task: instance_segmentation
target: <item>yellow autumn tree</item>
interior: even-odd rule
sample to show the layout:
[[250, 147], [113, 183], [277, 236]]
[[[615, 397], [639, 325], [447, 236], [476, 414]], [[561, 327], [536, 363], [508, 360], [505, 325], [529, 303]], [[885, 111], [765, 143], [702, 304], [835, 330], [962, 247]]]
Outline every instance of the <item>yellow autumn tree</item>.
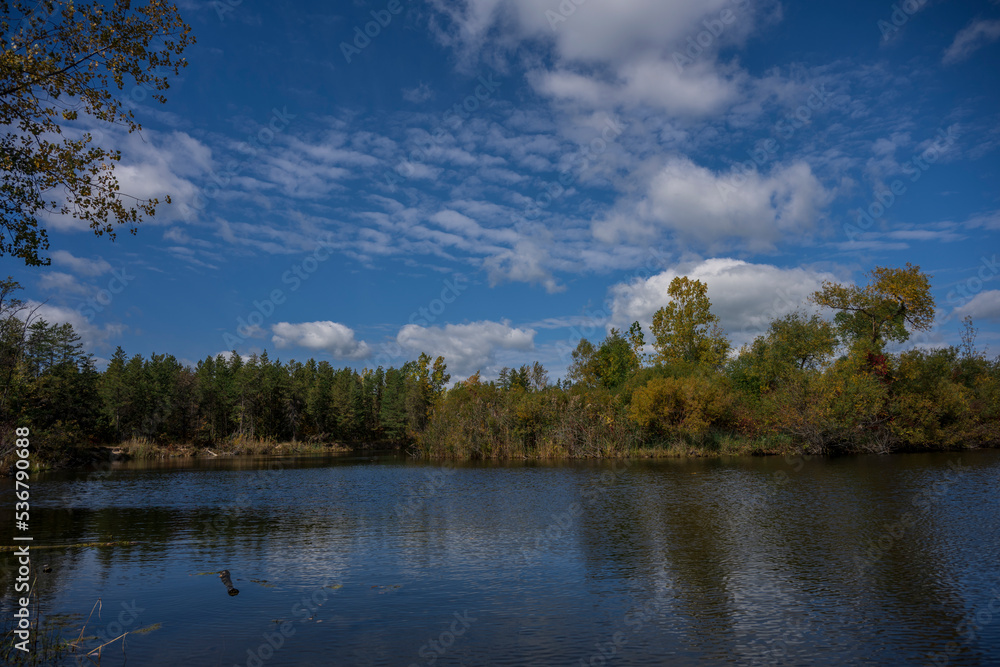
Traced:
[[653, 344], [656, 351], [656, 362], [667, 364], [688, 364], [718, 367], [724, 362], [731, 345], [719, 325], [719, 318], [711, 312], [711, 304], [707, 294], [707, 286], [700, 281], [678, 276], [671, 281], [667, 291], [672, 300], [655, 313], [652, 322]]
[[119, 150], [98, 145], [89, 129], [103, 125], [117, 125], [130, 132], [142, 129], [120, 93], [128, 82], [156, 91], [150, 97], [163, 103], [168, 73], [176, 74], [187, 64], [179, 55], [194, 39], [175, 6], [156, 0], [135, 8], [128, 0], [95, 2], [0, 0], [0, 28], [4, 37], [0, 59], [0, 164], [4, 173], [0, 193], [0, 254], [18, 257], [28, 265], [47, 265], [48, 235], [37, 219], [44, 213], [66, 214], [86, 222], [98, 237], [105, 234], [114, 240], [116, 224], [128, 224], [133, 232], [143, 217], [153, 215], [160, 200], [134, 198], [120, 191], [113, 169], [122, 156]]
[[849, 345], [860, 344], [878, 352], [888, 341], [903, 342], [908, 339], [911, 331], [928, 331], [933, 323], [935, 303], [930, 291], [930, 276], [920, 271], [920, 267], [907, 263], [904, 268], [877, 267], [868, 273], [869, 281], [865, 287], [824, 282], [821, 289], [810, 297], [814, 303], [840, 311], [835, 317], [843, 342]]

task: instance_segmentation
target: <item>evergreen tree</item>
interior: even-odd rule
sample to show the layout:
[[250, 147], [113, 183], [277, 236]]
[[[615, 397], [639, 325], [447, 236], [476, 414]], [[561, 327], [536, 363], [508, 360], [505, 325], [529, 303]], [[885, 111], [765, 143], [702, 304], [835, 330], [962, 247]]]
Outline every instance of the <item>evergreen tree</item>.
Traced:
[[122, 440], [122, 407], [125, 402], [127, 388], [125, 384], [125, 369], [127, 357], [123, 349], [118, 346], [112, 356], [105, 371], [101, 376], [99, 384], [99, 393], [102, 400], [103, 411], [110, 424], [111, 429], [116, 440]]

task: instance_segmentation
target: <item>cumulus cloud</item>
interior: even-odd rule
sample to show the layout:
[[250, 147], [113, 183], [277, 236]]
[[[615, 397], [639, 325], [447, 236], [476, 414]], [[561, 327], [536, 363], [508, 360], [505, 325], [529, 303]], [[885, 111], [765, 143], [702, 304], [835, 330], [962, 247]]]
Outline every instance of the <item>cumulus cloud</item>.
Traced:
[[414, 324], [404, 325], [397, 334], [397, 343], [404, 349], [414, 355], [426, 353], [434, 357], [443, 356], [454, 379], [467, 377], [479, 370], [487, 372], [496, 365], [496, 354], [498, 350], [531, 350], [534, 346], [535, 330], [512, 327], [509, 322], [480, 321], [464, 324], [448, 324], [442, 327], [438, 326], [425, 327]]
[[967, 303], [955, 309], [953, 315], [958, 318], [963, 318], [970, 315], [974, 321], [983, 320], [993, 320], [1000, 321], [1000, 290], [987, 290], [976, 295]]
[[53, 264], [66, 267], [71, 271], [79, 275], [92, 276], [96, 276], [101, 275], [110, 271], [112, 267], [107, 261], [100, 257], [93, 259], [82, 258], [76, 257], [69, 252], [64, 250], [58, 250], [51, 253], [51, 257]]
[[368, 357], [371, 351], [366, 342], [355, 340], [355, 332], [345, 325], [330, 321], [317, 321], [298, 323], [280, 322], [270, 327], [273, 334], [272, 340], [278, 348], [284, 348], [296, 346], [316, 351], [326, 351], [335, 357], [356, 360]]
[[26, 302], [29, 312], [33, 310], [35, 318], [44, 320], [50, 324], [58, 324], [69, 323], [80, 337], [84, 348], [88, 350], [102, 349], [108, 346], [111, 339], [119, 337], [126, 331], [125, 325], [118, 323], [108, 323], [101, 326], [95, 325], [87, 316], [90, 312], [90, 307], [83, 303], [77, 309], [53, 305], [30, 300]]
[[547, 266], [550, 260], [550, 254], [536, 241], [525, 238], [517, 241], [514, 248], [500, 251], [495, 255], [484, 260], [484, 267], [487, 269], [491, 286], [507, 281], [514, 282], [524, 282], [542, 285], [549, 294], [565, 290], [552, 275]]
[[[441, 41], [465, 54], [463, 61], [475, 62], [475, 53], [519, 52], [523, 41], [552, 47], [554, 67], [533, 71], [530, 81], [543, 95], [591, 106], [647, 105], [682, 114], [703, 114], [717, 110], [722, 105], [735, 99], [746, 78], [742, 69], [718, 64], [719, 49], [744, 40], [755, 28], [761, 16], [774, 16], [772, 2], [750, 3], [740, 0], [623, 0], [581, 3], [559, 0], [540, 2], [536, 0], [431, 0], [438, 13], [431, 25]], [[497, 48], [482, 48], [487, 41]]]
[[[162, 132], [146, 129], [141, 132], [129, 133], [123, 127], [96, 124], [79, 128], [90, 131], [95, 138], [94, 144], [105, 148], [121, 150], [123, 158], [114, 168], [114, 176], [118, 181], [120, 192], [138, 200], [159, 199], [156, 215], [145, 219], [145, 224], [155, 225], [194, 220], [198, 214], [196, 206], [199, 195], [199, 183], [204, 182], [212, 168], [211, 150], [200, 141], [183, 132]], [[87, 222], [71, 216], [47, 212], [42, 217], [51, 228], [67, 231], [85, 231], [90, 228]], [[171, 204], [165, 202], [165, 196], [170, 196]]]
[[1000, 38], [1000, 20], [976, 20], [958, 32], [952, 44], [945, 50], [942, 63], [951, 64], [959, 62], [967, 58], [980, 48]]
[[688, 157], [672, 157], [650, 180], [643, 197], [632, 208], [620, 209], [591, 226], [597, 240], [614, 243], [622, 239], [641, 241], [655, 239], [660, 229], [666, 229], [687, 240], [694, 240], [710, 246], [728, 239], [740, 239], [753, 250], [770, 250], [780, 240], [789, 235], [797, 237], [812, 230], [821, 211], [831, 200], [833, 194], [823, 186], [804, 162], [775, 166], [766, 176], [756, 171], [717, 173], [695, 164]]
[[[141, 199], [160, 198], [161, 204], [155, 217], [149, 219], [149, 223], [164, 224], [178, 220], [191, 221], [198, 217], [199, 191], [213, 168], [212, 151], [200, 141], [183, 132], [159, 133], [144, 131], [142, 136], [128, 135], [123, 153], [128, 161], [117, 166], [115, 172], [121, 187], [121, 191]], [[163, 203], [164, 195], [170, 195], [172, 204]]]
[[808, 303], [808, 296], [820, 289], [823, 281], [836, 281], [837, 277], [830, 273], [802, 268], [783, 268], [766, 264], [755, 264], [731, 258], [713, 258], [691, 265], [683, 265], [668, 269], [651, 277], [613, 286], [610, 291], [612, 305], [610, 326], [626, 329], [631, 322], [638, 321], [648, 330], [654, 313], [670, 301], [667, 291], [670, 283], [676, 276], [684, 276], [701, 281], [707, 285], [713, 313], [720, 317], [721, 325], [735, 346], [745, 344], [766, 330], [771, 321], [797, 310], [811, 312], [815, 309]]

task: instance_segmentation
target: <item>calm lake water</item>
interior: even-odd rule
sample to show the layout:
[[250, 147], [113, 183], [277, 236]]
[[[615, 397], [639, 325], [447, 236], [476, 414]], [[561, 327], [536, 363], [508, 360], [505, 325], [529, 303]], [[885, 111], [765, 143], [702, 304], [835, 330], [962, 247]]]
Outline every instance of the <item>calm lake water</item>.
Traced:
[[[37, 476], [32, 484], [32, 533], [36, 546], [130, 539], [136, 545], [40, 550], [31, 555], [43, 612], [69, 618], [71, 635], [100, 597], [104, 611], [89, 632], [110, 635], [162, 623], [149, 634], [129, 635], [125, 657], [117, 645], [104, 655], [102, 665], [436, 665], [865, 664], [1000, 664], [1000, 451], [803, 460], [769, 458], [699, 461], [460, 464], [450, 467], [379, 455], [289, 459], [234, 458]], [[0, 522], [13, 525], [13, 482], [0, 479]], [[232, 597], [214, 573], [228, 568], [239, 594]], [[4, 578], [3, 615], [9, 616], [14, 580]]]

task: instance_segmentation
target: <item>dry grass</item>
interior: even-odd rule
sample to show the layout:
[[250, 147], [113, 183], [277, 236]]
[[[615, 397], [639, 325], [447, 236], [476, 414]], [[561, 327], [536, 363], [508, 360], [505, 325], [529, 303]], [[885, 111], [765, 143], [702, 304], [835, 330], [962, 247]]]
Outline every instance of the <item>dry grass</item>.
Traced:
[[147, 438], [131, 438], [111, 450], [113, 455], [136, 460], [154, 460], [181, 457], [210, 457], [226, 455], [273, 455], [282, 456], [302, 454], [313, 454], [332, 453], [349, 451], [349, 448], [339, 443], [327, 443], [296, 441], [278, 442], [272, 439], [268, 439], [245, 436], [235, 436], [210, 447], [200, 447], [187, 443], [161, 444]]
[[787, 436], [764, 436], [752, 438], [725, 432], [711, 433], [697, 441], [681, 438], [639, 443], [597, 438], [582, 447], [578, 446], [571, 450], [563, 442], [547, 439], [528, 449], [520, 443], [508, 443], [506, 447], [498, 448], [492, 452], [492, 456], [484, 457], [471, 448], [455, 448], [449, 451], [426, 447], [412, 450], [411, 455], [432, 459], [449, 459], [464, 460], [482, 458], [494, 460], [535, 460], [697, 458], [725, 456], [751, 456], [801, 454], [803, 448]]

